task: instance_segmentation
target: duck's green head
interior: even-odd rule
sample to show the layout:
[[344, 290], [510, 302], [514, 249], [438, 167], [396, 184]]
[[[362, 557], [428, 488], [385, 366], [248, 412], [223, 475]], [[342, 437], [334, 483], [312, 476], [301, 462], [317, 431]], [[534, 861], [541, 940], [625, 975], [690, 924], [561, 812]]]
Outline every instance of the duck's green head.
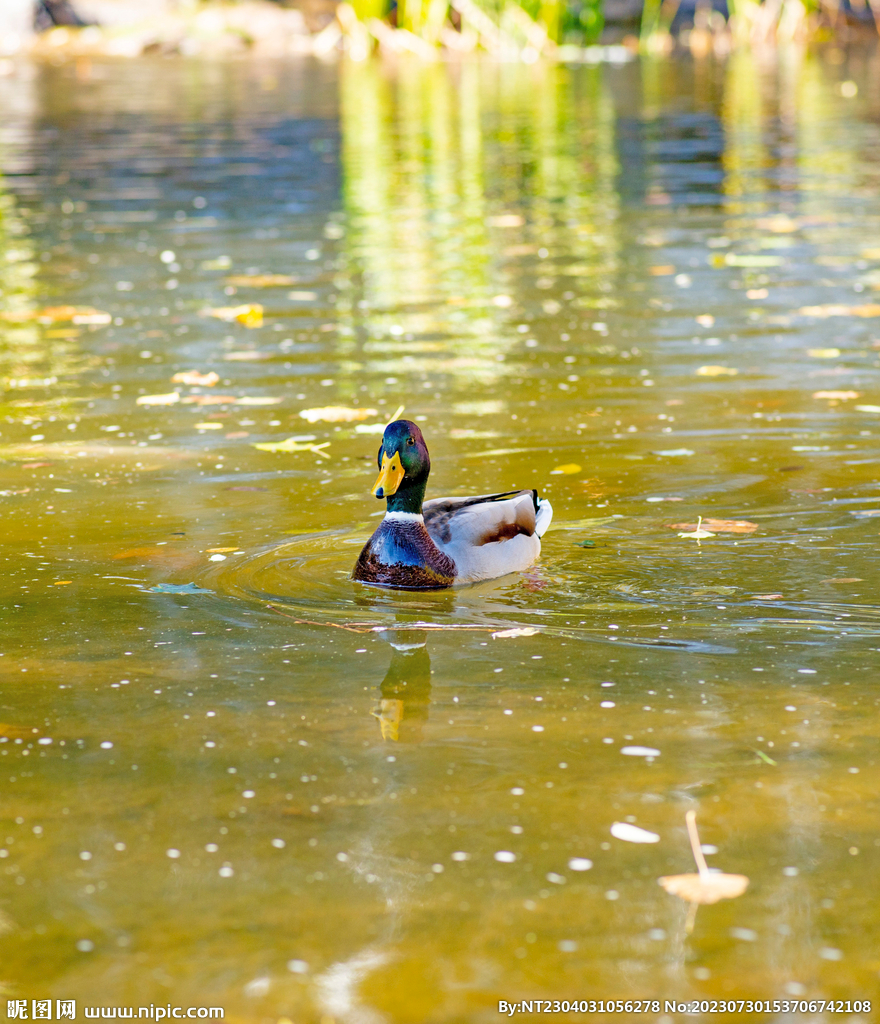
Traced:
[[396, 420], [385, 428], [382, 444], [378, 453], [379, 476], [371, 492], [378, 498], [386, 498], [388, 511], [396, 511], [420, 513], [430, 468], [430, 458], [424, 438], [418, 426], [410, 420]]

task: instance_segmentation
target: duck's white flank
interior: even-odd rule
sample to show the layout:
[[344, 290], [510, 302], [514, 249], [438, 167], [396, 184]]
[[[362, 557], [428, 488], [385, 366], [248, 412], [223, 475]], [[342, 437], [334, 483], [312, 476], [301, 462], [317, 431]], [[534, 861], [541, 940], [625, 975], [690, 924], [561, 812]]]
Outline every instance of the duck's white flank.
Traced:
[[424, 518], [422, 514], [413, 513], [398, 511], [385, 512], [384, 521], [406, 523], [424, 523]]

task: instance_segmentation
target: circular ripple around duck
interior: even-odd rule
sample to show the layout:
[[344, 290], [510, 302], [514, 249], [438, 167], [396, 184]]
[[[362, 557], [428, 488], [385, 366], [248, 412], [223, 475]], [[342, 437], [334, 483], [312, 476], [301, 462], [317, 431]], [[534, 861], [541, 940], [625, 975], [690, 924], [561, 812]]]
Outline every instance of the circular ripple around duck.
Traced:
[[514, 610], [509, 600], [500, 607], [490, 597], [500, 597], [511, 588], [511, 578], [467, 588], [481, 593], [463, 599], [463, 590], [445, 590], [417, 592], [377, 588], [352, 581], [350, 575], [364, 538], [336, 532], [300, 536], [242, 556], [236, 556], [206, 570], [198, 584], [229, 596], [281, 605], [289, 610], [320, 621], [361, 622], [392, 625], [399, 616], [410, 619], [447, 618], [453, 612], [457, 618], [495, 622], [499, 613], [507, 619]]

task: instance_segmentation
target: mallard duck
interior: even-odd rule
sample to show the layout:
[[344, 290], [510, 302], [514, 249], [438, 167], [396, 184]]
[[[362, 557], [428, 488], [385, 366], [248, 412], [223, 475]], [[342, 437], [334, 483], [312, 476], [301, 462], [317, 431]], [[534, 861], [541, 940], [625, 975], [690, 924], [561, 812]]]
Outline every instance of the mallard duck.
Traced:
[[367, 583], [403, 589], [436, 589], [493, 578], [526, 569], [536, 561], [541, 549], [540, 539], [551, 522], [552, 509], [547, 499], [538, 499], [535, 489], [469, 497], [446, 497], [423, 501], [430, 469], [430, 455], [419, 426], [408, 420], [397, 420], [386, 426], [378, 456], [380, 473], [371, 494], [387, 501], [387, 511], [380, 525], [364, 547], [353, 570], [352, 578]]

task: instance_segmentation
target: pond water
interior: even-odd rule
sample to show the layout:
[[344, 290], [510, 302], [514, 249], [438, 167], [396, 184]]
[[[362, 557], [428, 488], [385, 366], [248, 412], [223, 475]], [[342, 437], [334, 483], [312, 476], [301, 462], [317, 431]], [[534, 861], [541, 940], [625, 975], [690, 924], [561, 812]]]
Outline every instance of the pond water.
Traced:
[[[182, 59], [21, 64], [0, 81], [0, 373], [0, 510], [4, 540], [0, 715], [0, 983], [7, 999], [73, 999], [84, 1006], [224, 1006], [227, 1020], [354, 1024], [497, 1021], [499, 1000], [655, 999], [661, 1005], [615, 1018], [673, 1022], [664, 1000], [845, 1000], [796, 1019], [869, 1021], [879, 994], [880, 771], [876, 689], [880, 627], [880, 64], [876, 51], [833, 51], [596, 66], [202, 62]], [[556, 509], [540, 561], [528, 573], [434, 594], [387, 593], [352, 583], [347, 576], [381, 509], [370, 495], [381, 428], [399, 406], [423, 428], [434, 460], [429, 495], [537, 487]], [[658, 885], [658, 878], [695, 870], [684, 821], [694, 809], [710, 866], [750, 878], [746, 894], [695, 909]], [[774, 1010], [690, 1019], [795, 1019]], [[556, 1019], [608, 1019], [587, 1005]]]

